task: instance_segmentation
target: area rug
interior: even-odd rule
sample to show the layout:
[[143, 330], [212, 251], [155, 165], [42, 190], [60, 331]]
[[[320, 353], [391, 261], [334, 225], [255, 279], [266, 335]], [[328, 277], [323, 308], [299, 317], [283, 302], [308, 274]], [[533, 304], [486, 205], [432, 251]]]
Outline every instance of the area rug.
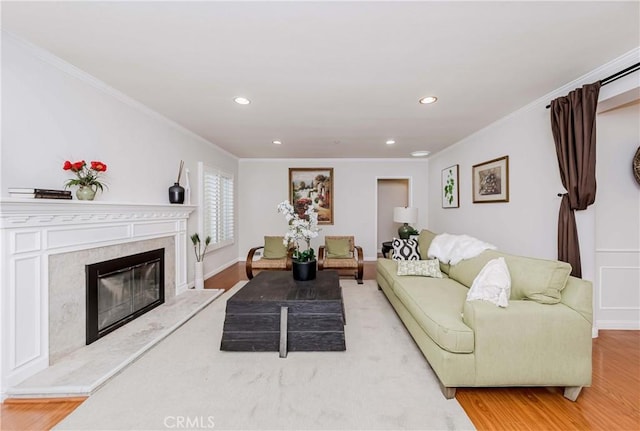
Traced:
[[456, 399], [446, 400], [441, 393], [436, 377], [374, 280], [359, 286], [352, 280], [341, 280], [347, 319], [345, 333], [347, 348], [346, 352], [290, 352], [286, 358], [279, 358], [278, 352], [224, 352], [219, 350], [226, 302], [245, 282], [236, 285], [100, 389], [54, 429], [60, 430], [138, 430], [191, 429], [294, 430], [464, 430], [475, 429]]

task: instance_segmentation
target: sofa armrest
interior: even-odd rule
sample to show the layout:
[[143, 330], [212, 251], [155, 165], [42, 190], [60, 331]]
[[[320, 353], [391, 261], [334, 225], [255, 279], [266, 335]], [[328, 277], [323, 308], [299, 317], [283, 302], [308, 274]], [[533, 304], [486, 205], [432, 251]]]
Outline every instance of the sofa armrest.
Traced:
[[592, 282], [570, 276], [567, 281], [565, 287], [561, 292], [561, 302], [579, 313], [593, 326], [593, 305], [592, 294], [593, 296]]
[[318, 251], [318, 259], [317, 257], [318, 263], [318, 270], [322, 271], [324, 269], [325, 259], [325, 245], [320, 245]]
[[528, 300], [510, 300], [508, 308], [500, 308], [486, 301], [471, 301], [465, 302], [462, 321], [474, 330], [474, 352], [476, 359], [476, 385], [540, 385], [577, 386], [589, 385], [591, 381], [591, 326], [581, 314], [561, 303], [551, 305], [538, 303]]

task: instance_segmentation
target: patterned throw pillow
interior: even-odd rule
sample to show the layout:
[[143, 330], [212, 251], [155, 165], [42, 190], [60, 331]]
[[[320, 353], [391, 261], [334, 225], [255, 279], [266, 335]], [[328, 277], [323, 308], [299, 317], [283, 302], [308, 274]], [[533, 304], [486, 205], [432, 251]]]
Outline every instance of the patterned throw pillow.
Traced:
[[393, 259], [398, 261], [403, 260], [420, 260], [420, 255], [418, 245], [418, 241], [413, 239], [402, 239], [394, 238], [392, 242], [393, 250]]
[[431, 259], [429, 260], [412, 260], [398, 261], [397, 275], [402, 276], [412, 275], [436, 278], [444, 278], [439, 267], [439, 263], [438, 259]]

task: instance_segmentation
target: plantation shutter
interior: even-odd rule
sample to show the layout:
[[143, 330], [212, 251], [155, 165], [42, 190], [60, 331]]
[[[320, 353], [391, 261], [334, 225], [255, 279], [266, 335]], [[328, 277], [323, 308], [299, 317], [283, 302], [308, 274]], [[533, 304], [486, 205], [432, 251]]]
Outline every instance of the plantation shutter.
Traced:
[[201, 205], [202, 215], [202, 233], [203, 239], [210, 235], [212, 248], [213, 249], [234, 243], [234, 180], [232, 175], [228, 174], [207, 166], [201, 163], [202, 191]]
[[229, 241], [233, 242], [234, 238], [234, 201], [233, 197], [234, 187], [233, 177], [223, 174], [220, 177], [220, 197], [222, 204], [222, 210], [220, 218], [221, 241]]

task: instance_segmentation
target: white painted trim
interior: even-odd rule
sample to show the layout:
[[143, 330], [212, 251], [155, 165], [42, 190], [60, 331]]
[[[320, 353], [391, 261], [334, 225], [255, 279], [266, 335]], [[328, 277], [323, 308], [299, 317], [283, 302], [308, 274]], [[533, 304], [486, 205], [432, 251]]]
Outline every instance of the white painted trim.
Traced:
[[640, 249], [596, 249], [596, 253], [627, 253], [631, 254], [636, 253], [640, 253]]
[[190, 130], [116, 89], [79, 68], [56, 56], [52, 53], [27, 41], [8, 31], [2, 29], [2, 39], [7, 40], [23, 49], [38, 59], [77, 79], [82, 81], [123, 103], [151, 117], [166, 123], [172, 127], [201, 142], [208, 144], [217, 150], [238, 161], [238, 157]]
[[[374, 208], [375, 206], [374, 222], [372, 227], [373, 233], [372, 237], [376, 238], [376, 251], [380, 251], [379, 246], [381, 247], [381, 240], [377, 237], [378, 231], [378, 220], [377, 216], [378, 204], [379, 182], [381, 180], [397, 180], [399, 179], [408, 181], [408, 206], [413, 206], [413, 177], [409, 176], [396, 176], [392, 175], [390, 176], [376, 176], [375, 179]], [[372, 258], [370, 257], [364, 259], [367, 260]], [[377, 260], [377, 255], [373, 260]]]
[[598, 330], [640, 330], [640, 320], [597, 320], [597, 326]]
[[609, 266], [605, 265], [598, 268], [598, 281], [599, 279], [598, 300], [599, 310], [640, 310], [640, 306], [632, 307], [608, 307], [602, 306], [603, 302], [603, 291], [602, 287], [603, 271], [605, 269], [640, 269], [640, 267], [636, 266]]
[[[188, 219], [195, 206], [163, 204], [144, 204], [35, 199], [0, 199], [0, 298], [0, 326], [4, 329], [0, 336], [0, 391], [4, 392], [8, 388], [49, 366], [49, 298], [48, 261], [50, 256], [73, 251], [141, 241], [154, 238], [173, 237], [175, 245], [175, 282], [176, 296], [187, 289], [187, 276], [186, 235]], [[24, 267], [21, 263], [27, 262], [30, 266]], [[18, 294], [25, 296], [19, 302]], [[18, 277], [19, 269], [23, 275]]]
[[405, 162], [426, 163], [429, 158], [250, 158], [246, 157], [238, 159], [240, 163], [247, 162], [272, 162], [276, 163], [287, 162], [309, 162], [320, 163], [343, 162], [361, 162], [374, 163]]

